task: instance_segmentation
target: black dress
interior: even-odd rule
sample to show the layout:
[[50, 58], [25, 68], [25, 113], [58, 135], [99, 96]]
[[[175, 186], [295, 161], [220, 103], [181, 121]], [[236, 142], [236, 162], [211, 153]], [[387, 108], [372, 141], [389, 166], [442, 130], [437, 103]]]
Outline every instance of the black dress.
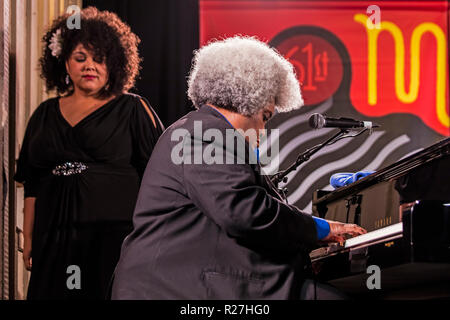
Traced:
[[[123, 239], [132, 229], [132, 216], [142, 176], [153, 148], [163, 130], [163, 126], [149, 104], [143, 105], [139, 96], [130, 94], [119, 95], [87, 116], [73, 127], [66, 121], [60, 111], [58, 98], [49, 99], [41, 104], [32, 115], [27, 127], [17, 165], [15, 180], [24, 183], [25, 197], [36, 197], [34, 226], [32, 241], [32, 269], [28, 292], [28, 299], [66, 299], [70, 298], [97, 299], [105, 298], [112, 274], [118, 260]], [[150, 116], [151, 111], [156, 123], [156, 128]], [[76, 287], [80, 278], [81, 290]]]

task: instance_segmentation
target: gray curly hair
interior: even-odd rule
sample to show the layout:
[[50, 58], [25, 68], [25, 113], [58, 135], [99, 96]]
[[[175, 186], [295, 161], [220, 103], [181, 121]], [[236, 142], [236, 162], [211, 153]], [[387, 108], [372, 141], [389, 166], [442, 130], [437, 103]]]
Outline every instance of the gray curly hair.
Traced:
[[267, 105], [275, 100], [275, 107], [278, 112], [286, 112], [297, 109], [303, 105], [299, 84], [293, 66], [274, 49], [254, 37], [235, 36], [223, 40], [212, 42], [196, 51], [194, 56], [191, 70], [188, 81], [188, 95], [197, 109], [204, 104], [209, 103], [248, 116], [252, 116]]

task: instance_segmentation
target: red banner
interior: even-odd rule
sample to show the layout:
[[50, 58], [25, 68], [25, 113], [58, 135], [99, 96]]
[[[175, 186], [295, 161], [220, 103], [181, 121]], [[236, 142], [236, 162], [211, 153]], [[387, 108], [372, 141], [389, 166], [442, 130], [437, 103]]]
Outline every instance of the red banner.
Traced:
[[[367, 116], [378, 117], [393, 113], [409, 113], [419, 117], [428, 126], [441, 135], [450, 135], [448, 79], [448, 1], [266, 1], [214, 1], [202, 0], [200, 4], [200, 37], [202, 45], [211, 39], [239, 34], [256, 36], [262, 40], [269, 42], [276, 40], [276, 47], [295, 65], [307, 106], [317, 104], [335, 93], [343, 79], [343, 67], [347, 62], [351, 73], [350, 100], [356, 110]], [[330, 35], [343, 45], [350, 60], [345, 62], [331, 43]], [[367, 9], [373, 4], [379, 8], [380, 19], [378, 24], [375, 18], [377, 11]]]
[[[280, 128], [280, 151], [277, 160], [283, 170], [295, 161], [299, 153], [324, 140], [331, 133], [331, 129], [311, 130], [306, 121], [312, 112], [324, 113], [332, 117], [345, 117], [376, 122], [381, 125], [373, 134], [340, 141], [332, 146], [325, 148], [289, 176], [289, 201], [303, 209], [311, 209], [311, 195], [315, 189], [330, 189], [329, 178], [333, 173], [345, 171], [374, 170], [384, 167], [441, 139], [450, 134], [449, 103], [449, 68], [448, 64], [449, 6], [448, 1], [223, 1], [200, 0], [200, 37], [202, 46], [212, 39], [229, 37], [237, 34], [255, 36], [275, 47], [295, 66], [306, 106], [290, 114], [277, 116], [267, 125]], [[268, 171], [274, 174], [276, 169], [269, 166]]]

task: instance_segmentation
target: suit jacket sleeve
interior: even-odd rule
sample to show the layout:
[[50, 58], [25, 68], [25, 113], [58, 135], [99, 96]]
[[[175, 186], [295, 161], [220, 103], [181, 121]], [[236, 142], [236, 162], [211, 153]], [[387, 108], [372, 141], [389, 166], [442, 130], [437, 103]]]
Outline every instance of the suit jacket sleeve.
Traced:
[[[302, 248], [312, 246], [317, 242], [317, 234], [315, 224], [311, 215], [302, 212], [295, 207], [287, 205], [269, 194], [265, 188], [257, 183], [257, 174], [249, 164], [183, 164], [184, 184], [187, 189], [188, 196], [201, 211], [208, 216], [231, 237], [252, 245], [273, 250], [296, 251]], [[203, 141], [203, 146], [208, 145]]]

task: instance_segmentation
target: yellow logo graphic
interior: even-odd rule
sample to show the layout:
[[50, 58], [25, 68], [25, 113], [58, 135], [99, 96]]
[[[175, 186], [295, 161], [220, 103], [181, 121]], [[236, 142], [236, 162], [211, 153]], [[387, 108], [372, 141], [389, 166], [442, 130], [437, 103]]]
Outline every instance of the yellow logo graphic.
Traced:
[[450, 118], [446, 108], [446, 96], [447, 66], [446, 49], [447, 43], [445, 34], [439, 26], [430, 22], [425, 22], [420, 24], [414, 29], [411, 37], [410, 58], [410, 77], [409, 90], [405, 91], [405, 57], [404, 38], [401, 29], [394, 23], [387, 21], [383, 21], [375, 26], [369, 18], [363, 14], [354, 14], [354, 20], [362, 24], [366, 29], [368, 40], [368, 105], [377, 105], [377, 53], [378, 37], [380, 32], [387, 31], [392, 35], [395, 43], [395, 91], [399, 100], [404, 103], [412, 103], [416, 101], [419, 92], [420, 78], [420, 45], [422, 37], [425, 33], [429, 32], [435, 37], [437, 45], [436, 60], [436, 112], [439, 122], [446, 127], [450, 127]]

